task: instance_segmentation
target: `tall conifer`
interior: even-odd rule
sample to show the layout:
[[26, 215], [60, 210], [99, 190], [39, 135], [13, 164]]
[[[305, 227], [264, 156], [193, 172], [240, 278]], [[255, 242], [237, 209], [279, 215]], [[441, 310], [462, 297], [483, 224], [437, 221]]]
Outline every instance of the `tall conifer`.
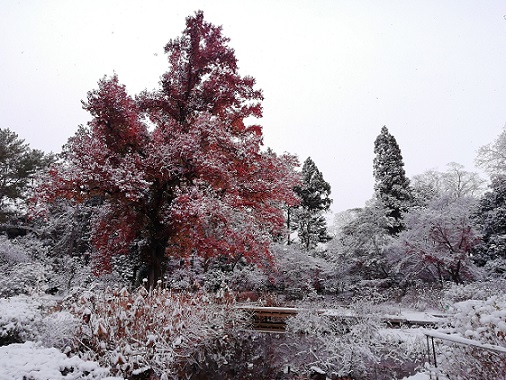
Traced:
[[375, 155], [374, 162], [375, 194], [376, 198], [386, 210], [387, 226], [388, 233], [392, 235], [396, 235], [405, 228], [402, 221], [403, 213], [407, 211], [412, 202], [412, 194], [410, 186], [410, 182], [405, 173], [403, 160], [400, 149], [394, 136], [390, 134], [386, 126], [383, 126], [380, 134], [376, 139], [374, 145], [374, 151]]
[[300, 206], [295, 214], [295, 219], [297, 224], [298, 234], [301, 244], [308, 250], [316, 247], [319, 242], [325, 242], [330, 240], [327, 229], [324, 213], [329, 210], [332, 201], [329, 197], [331, 190], [330, 184], [324, 180], [323, 176], [312, 159], [309, 156], [303, 164], [302, 173], [302, 185], [294, 188], [295, 192], [300, 198]]

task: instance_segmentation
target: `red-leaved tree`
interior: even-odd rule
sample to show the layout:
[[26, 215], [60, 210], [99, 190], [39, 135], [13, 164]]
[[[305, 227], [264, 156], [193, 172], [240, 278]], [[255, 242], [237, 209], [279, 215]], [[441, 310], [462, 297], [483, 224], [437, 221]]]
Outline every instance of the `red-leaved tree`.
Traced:
[[36, 195], [37, 204], [43, 205], [64, 197], [78, 203], [93, 198], [102, 204], [93, 221], [92, 242], [96, 248], [94, 263], [98, 273], [109, 270], [112, 255], [128, 252], [135, 241], [141, 259], [148, 265], [151, 286], [161, 276], [165, 259], [169, 256], [182, 258], [197, 254], [206, 259], [222, 255], [247, 258], [252, 262], [259, 262], [270, 256], [269, 247], [273, 236], [283, 233], [284, 219], [282, 205], [294, 205], [298, 201], [292, 190], [300, 181], [295, 169], [298, 164], [296, 157], [288, 154], [278, 156], [270, 150], [262, 151], [262, 129], [259, 125], [246, 126], [245, 118], [262, 116], [262, 92], [254, 89], [254, 78], [239, 76], [235, 55], [221, 29], [205, 21], [201, 11], [186, 19], [186, 28], [180, 37], [169, 42], [164, 49], [168, 55], [169, 69], [161, 78], [159, 89], [153, 92], [144, 92], [135, 98], [131, 97], [116, 76], [100, 80], [98, 89], [89, 92], [84, 107], [94, 117], [87, 127], [81, 127], [64, 148], [59, 161], [51, 167]]

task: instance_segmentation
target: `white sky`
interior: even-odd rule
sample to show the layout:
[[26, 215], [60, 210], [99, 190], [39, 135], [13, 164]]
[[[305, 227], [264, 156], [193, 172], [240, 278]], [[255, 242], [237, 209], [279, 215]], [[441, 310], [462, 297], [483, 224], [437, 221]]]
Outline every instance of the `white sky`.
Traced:
[[447, 163], [455, 161], [472, 171], [477, 148], [496, 139], [506, 122], [506, 1], [429, 0], [367, 1], [312, 0], [196, 1], [22, 0], [3, 0], [0, 5], [0, 127], [13, 129], [34, 148], [56, 152], [88, 117], [79, 103], [102, 76], [116, 73], [132, 94], [155, 87], [161, 74], [167, 69], [163, 48], [170, 38], [179, 36], [185, 25], [185, 17], [202, 8], [207, 20], [222, 27], [238, 57], [241, 73], [254, 76], [265, 95], [263, 125], [266, 145], [278, 152], [287, 151], [298, 155], [302, 163], [310, 155], [332, 187], [333, 211], [362, 206], [373, 194], [373, 142], [384, 124], [396, 138], [402, 151], [408, 177], [433, 168], [444, 170]]

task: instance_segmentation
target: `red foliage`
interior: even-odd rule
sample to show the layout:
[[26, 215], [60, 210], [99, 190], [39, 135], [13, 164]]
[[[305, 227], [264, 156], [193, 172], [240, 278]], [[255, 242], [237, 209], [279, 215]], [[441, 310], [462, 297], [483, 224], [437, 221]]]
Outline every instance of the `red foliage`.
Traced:
[[201, 11], [186, 20], [187, 25], [181, 37], [170, 41], [165, 48], [169, 58], [169, 70], [161, 79], [161, 88], [153, 93], [144, 92], [135, 99], [129, 96], [116, 77], [101, 79], [98, 90], [90, 91], [84, 107], [93, 117], [87, 128], [82, 127], [66, 146], [60, 162], [52, 166], [39, 192], [38, 201], [49, 202], [62, 197], [79, 202], [92, 198], [99, 198], [103, 204], [95, 218], [92, 240], [97, 249], [96, 261], [99, 270], [107, 270], [112, 254], [125, 253], [135, 240], [142, 242], [141, 258], [154, 269], [149, 279], [154, 282], [160, 274], [160, 268], [166, 254], [181, 257], [197, 253], [206, 258], [220, 255], [243, 256], [256, 263], [269, 256], [269, 246], [273, 235], [281, 234], [284, 224], [282, 204], [294, 205], [298, 201], [292, 190], [300, 180], [294, 169], [298, 164], [296, 157], [287, 154], [279, 156], [270, 151], [262, 152], [262, 130], [260, 126], [245, 126], [244, 119], [250, 116], [261, 117], [261, 91], [253, 89], [254, 78], [239, 76], [234, 51], [227, 46], [228, 39], [221, 35], [221, 28], [205, 22]]
[[261, 117], [262, 113], [260, 102], [263, 98], [261, 91], [254, 89], [255, 79], [249, 76], [241, 77], [238, 73], [237, 60], [233, 49], [228, 46], [229, 39], [221, 34], [222, 29], [204, 21], [203, 12], [199, 11], [192, 17], [186, 18], [186, 27], [181, 37], [171, 40], [165, 47], [165, 51], [168, 55], [170, 70], [161, 77], [161, 90], [154, 93], [144, 92], [139, 98], [141, 104], [149, 113], [154, 122], [162, 123], [166, 122], [168, 116], [186, 128], [198, 117], [203, 113], [208, 113], [221, 119], [236, 133], [240, 134], [245, 130], [244, 119], [249, 116]]
[[116, 74], [108, 81], [106, 77], [99, 82], [99, 89], [88, 92], [88, 103], [83, 102], [83, 108], [89, 112], [94, 117], [90, 124], [94, 131], [97, 137], [101, 137], [108, 147], [110, 149], [117, 153], [125, 153], [129, 150], [135, 150], [140, 148], [145, 141], [147, 133], [146, 126], [139, 121], [139, 110], [135, 101], [127, 94], [125, 86], [119, 84]]

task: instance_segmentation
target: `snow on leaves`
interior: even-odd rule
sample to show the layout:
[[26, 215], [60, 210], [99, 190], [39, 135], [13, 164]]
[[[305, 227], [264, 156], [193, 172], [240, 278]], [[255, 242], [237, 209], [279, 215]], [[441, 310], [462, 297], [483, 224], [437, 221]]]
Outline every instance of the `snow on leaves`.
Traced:
[[453, 200], [447, 196], [431, 201], [425, 209], [412, 210], [406, 216], [406, 223], [407, 229], [400, 234], [396, 246], [401, 247], [402, 255], [396, 261], [400, 271], [410, 276], [414, 275], [424, 277], [428, 276], [441, 281], [450, 280], [456, 283], [461, 283], [467, 279], [472, 279], [475, 274], [475, 268], [471, 260], [471, 254], [474, 248], [479, 241], [477, 233], [471, 221], [471, 211], [475, 201], [473, 198], [463, 197]]
[[270, 151], [262, 151], [262, 131], [260, 125], [245, 126], [244, 119], [251, 116], [260, 117], [262, 93], [254, 88], [254, 78], [239, 76], [235, 56], [220, 28], [204, 21], [202, 12], [187, 18], [187, 26], [181, 37], [170, 41], [165, 48], [169, 59], [169, 71], [162, 76], [159, 90], [131, 98], [116, 76], [100, 80], [98, 89], [90, 92], [84, 107], [93, 117], [92, 121], [69, 140], [59, 162], [52, 166], [40, 190], [38, 200], [42, 203], [64, 198], [80, 202], [94, 198], [101, 208], [95, 215], [92, 240], [97, 250], [95, 257], [98, 269], [108, 270], [111, 254], [127, 252], [134, 241], [144, 241], [145, 250], [139, 254], [152, 270], [150, 277], [152, 285], [161, 274], [161, 264], [166, 254], [182, 257], [197, 253], [204, 257], [223, 255], [243, 256], [253, 261], [261, 261], [267, 255], [272, 237], [282, 232], [284, 221], [281, 205], [298, 203], [293, 189], [300, 179], [293, 169], [299, 165], [295, 157], [287, 154], [279, 156]]
[[79, 327], [76, 351], [84, 350], [82, 356], [86, 359], [91, 359], [111, 368], [111, 373], [128, 377], [147, 368], [153, 369], [164, 378], [177, 373], [184, 365], [192, 365], [199, 356], [199, 351], [209, 349], [219, 356], [214, 344], [216, 340], [226, 339], [227, 334], [237, 333], [237, 329], [244, 328], [245, 320], [243, 312], [227, 304], [216, 304], [207, 294], [173, 293], [165, 289], [156, 288], [149, 294], [143, 287], [131, 293], [124, 289], [107, 290], [99, 294], [87, 293], [80, 295], [78, 299], [68, 299], [63, 306], [83, 322]]

